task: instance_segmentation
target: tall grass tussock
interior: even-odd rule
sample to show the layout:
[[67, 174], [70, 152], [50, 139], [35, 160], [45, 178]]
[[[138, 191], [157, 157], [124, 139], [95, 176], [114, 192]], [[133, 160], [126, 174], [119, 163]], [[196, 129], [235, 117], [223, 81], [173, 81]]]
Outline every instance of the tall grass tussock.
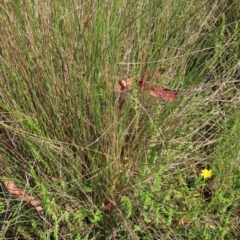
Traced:
[[[238, 0], [216, 1], [197, 0], [189, 1], [123, 0], [109, 1], [99, 0], [85, 1], [77, 0], [63, 1], [1, 0], [0, 7], [0, 182], [0, 239], [93, 239], [145, 239], [240, 239], [240, 233], [240, 62], [240, 5]], [[155, 86], [177, 91], [177, 96], [168, 101], [149, 94], [148, 86]], [[129, 91], [114, 91], [116, 84], [124, 79], [132, 79]], [[139, 88], [139, 81], [146, 72], [150, 73], [146, 89]], [[162, 75], [153, 77], [154, 72], [162, 68]]]

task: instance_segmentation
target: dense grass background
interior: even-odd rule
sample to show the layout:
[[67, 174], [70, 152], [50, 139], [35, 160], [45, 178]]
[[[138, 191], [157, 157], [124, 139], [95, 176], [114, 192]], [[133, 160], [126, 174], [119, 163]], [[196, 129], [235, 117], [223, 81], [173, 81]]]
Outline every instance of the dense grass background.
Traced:
[[[85, 1], [76, 0], [60, 1], [3, 0], [0, 4], [1, 15], [0, 38], [0, 152], [1, 180], [0, 211], [0, 239], [195, 239], [240, 239], [240, 161], [239, 157], [240, 151], [240, 48], [240, 1], [208, 1], [202, 0], [184, 1], [128, 0], [105, 1], [101, 0]], [[153, 72], [163, 67], [166, 71], [159, 79], [151, 79], [149, 84], [155, 84], [179, 90], [179, 97], [171, 102], [161, 101], [137, 89], [137, 76], [147, 71]], [[3, 184], [7, 177], [41, 202], [45, 211], [39, 212], [28, 203], [9, 194]], [[131, 93], [113, 93], [115, 82], [128, 77], [135, 79]], [[214, 176], [206, 181], [199, 175], [204, 168], [211, 169]], [[103, 211], [108, 203], [115, 206], [108, 211]]]

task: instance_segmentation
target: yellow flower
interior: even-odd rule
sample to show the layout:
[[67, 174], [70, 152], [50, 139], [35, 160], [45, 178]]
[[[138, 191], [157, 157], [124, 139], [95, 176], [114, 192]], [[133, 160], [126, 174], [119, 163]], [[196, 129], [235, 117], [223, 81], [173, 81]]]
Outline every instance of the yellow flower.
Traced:
[[212, 170], [210, 170], [204, 169], [203, 171], [202, 169], [201, 176], [205, 179], [213, 177], [212, 176]]

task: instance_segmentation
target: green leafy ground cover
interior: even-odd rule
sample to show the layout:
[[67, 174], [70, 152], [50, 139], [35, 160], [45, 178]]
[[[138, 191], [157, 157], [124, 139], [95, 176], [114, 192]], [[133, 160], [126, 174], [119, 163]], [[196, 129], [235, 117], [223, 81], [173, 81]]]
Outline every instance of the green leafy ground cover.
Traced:
[[[240, 239], [240, 161], [239, 157], [240, 149], [240, 48], [240, 6], [239, 1], [208, 1], [202, 0], [184, 1], [128, 0], [105, 1], [101, 0], [85, 1], [59, 1], [3, 0], [0, 4], [0, 72], [0, 178], [1, 184], [0, 207], [0, 239], [200, 239]], [[138, 89], [137, 80], [133, 82], [133, 90], [128, 93], [113, 93], [114, 86], [117, 81], [129, 77], [136, 79], [136, 75], [162, 68], [166, 70], [159, 79], [150, 79], [150, 83], [179, 90], [178, 97], [173, 101], [162, 101]], [[28, 202], [9, 193], [4, 184], [7, 179], [13, 182], [27, 193], [40, 201], [44, 211], [39, 212]], [[212, 170], [212, 177], [204, 179], [201, 175], [203, 169]]]

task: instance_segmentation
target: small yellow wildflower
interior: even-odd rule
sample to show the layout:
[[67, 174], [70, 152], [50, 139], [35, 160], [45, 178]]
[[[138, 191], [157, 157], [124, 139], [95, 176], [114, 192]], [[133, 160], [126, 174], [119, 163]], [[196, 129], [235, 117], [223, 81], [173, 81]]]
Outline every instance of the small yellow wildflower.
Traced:
[[205, 179], [213, 177], [212, 176], [212, 170], [210, 170], [204, 169], [203, 171], [202, 169], [201, 176]]

